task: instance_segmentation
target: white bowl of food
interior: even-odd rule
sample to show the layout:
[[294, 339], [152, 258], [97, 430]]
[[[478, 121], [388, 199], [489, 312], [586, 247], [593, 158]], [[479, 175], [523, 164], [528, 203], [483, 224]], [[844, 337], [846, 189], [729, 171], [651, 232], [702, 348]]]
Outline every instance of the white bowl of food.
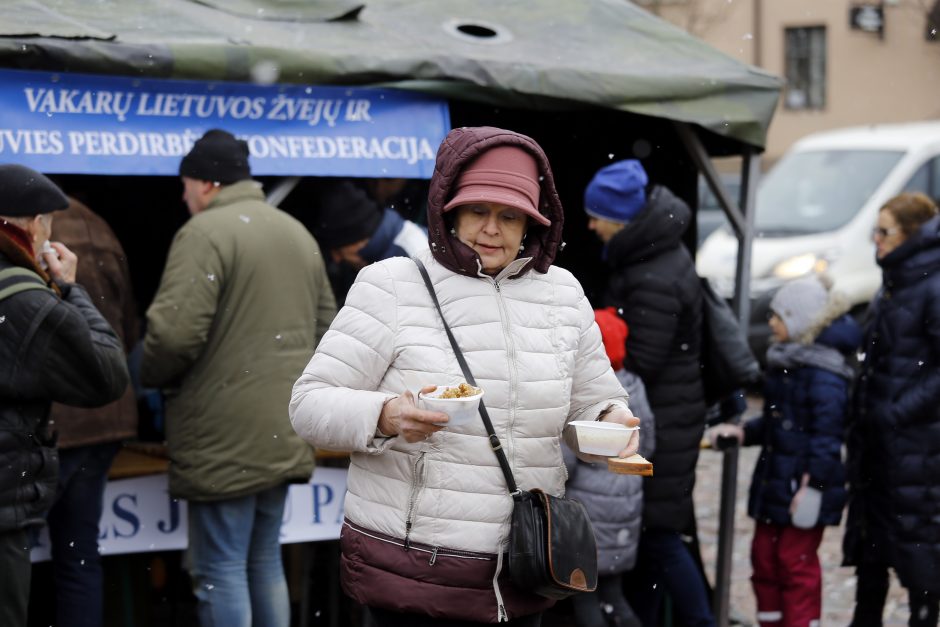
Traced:
[[573, 421], [568, 424], [575, 428], [579, 451], [588, 454], [602, 455], [610, 457], [617, 456], [628, 444], [632, 435], [639, 427], [628, 427], [618, 423], [594, 421]]
[[437, 411], [447, 414], [449, 419], [445, 426], [460, 426], [470, 423], [475, 420], [482, 422], [478, 412], [479, 403], [484, 393], [483, 389], [464, 383], [449, 386], [439, 385], [432, 391], [418, 393], [419, 408], [433, 411]]

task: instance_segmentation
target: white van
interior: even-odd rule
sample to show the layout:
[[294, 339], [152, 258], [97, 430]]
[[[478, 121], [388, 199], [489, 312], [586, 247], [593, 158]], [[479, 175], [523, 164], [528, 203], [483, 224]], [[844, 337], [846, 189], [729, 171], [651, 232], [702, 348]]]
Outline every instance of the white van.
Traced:
[[[904, 191], [921, 191], [935, 199], [940, 198], [940, 121], [856, 127], [809, 135], [795, 144], [760, 181], [757, 192], [751, 273], [752, 321], [750, 333], [753, 347], [760, 355], [769, 332], [765, 323], [770, 294], [786, 281], [814, 273], [827, 273], [834, 281], [834, 286], [848, 296], [857, 312], [868, 303], [882, 281], [870, 235], [880, 207], [890, 198]], [[726, 225], [712, 233], [703, 243], [696, 258], [699, 275], [707, 277], [724, 297], [732, 297], [738, 241]]]

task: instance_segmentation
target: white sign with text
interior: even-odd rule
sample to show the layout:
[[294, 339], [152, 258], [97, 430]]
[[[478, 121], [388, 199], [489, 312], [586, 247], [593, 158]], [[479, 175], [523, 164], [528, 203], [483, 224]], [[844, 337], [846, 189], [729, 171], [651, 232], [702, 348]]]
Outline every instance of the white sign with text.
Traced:
[[[169, 497], [166, 473], [136, 478], [108, 482], [104, 496], [104, 506], [99, 528], [99, 546], [102, 555], [108, 555], [185, 549], [188, 543], [186, 522], [187, 510], [186, 501]], [[281, 543], [291, 543], [338, 539], [343, 517], [343, 503], [346, 487], [346, 469], [317, 468], [309, 484], [291, 484], [286, 502], [281, 532]], [[48, 532], [44, 527], [30, 556], [34, 562], [48, 560], [50, 556]]]

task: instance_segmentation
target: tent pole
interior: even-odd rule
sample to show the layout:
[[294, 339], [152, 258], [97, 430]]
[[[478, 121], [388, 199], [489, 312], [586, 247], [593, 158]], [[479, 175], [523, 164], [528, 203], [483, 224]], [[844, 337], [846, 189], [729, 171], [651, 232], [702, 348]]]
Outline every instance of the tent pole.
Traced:
[[742, 168], [740, 194], [740, 205], [743, 210], [743, 231], [738, 235], [739, 243], [735, 280], [736, 289], [732, 305], [737, 314], [742, 328], [747, 329], [750, 322], [750, 284], [751, 260], [757, 183], [760, 170], [760, 155], [750, 151], [742, 155]]
[[[689, 125], [684, 123], [674, 123], [679, 136], [725, 212], [739, 241], [735, 278], [736, 288], [732, 304], [742, 328], [748, 328], [750, 312], [750, 272], [756, 183], [759, 172], [759, 156], [753, 150], [746, 150], [742, 155], [742, 169], [740, 195], [737, 204], [730, 198], [717, 174], [701, 141]], [[736, 447], [725, 450], [723, 454], [717, 555], [714, 588], [713, 610], [718, 627], [728, 627], [730, 610], [729, 600], [732, 564], [737, 480], [738, 451]]]
[[[729, 626], [730, 610], [729, 597], [733, 559], [736, 495], [739, 452], [738, 447], [732, 447], [723, 451], [718, 543], [716, 564], [714, 609], [717, 625], [724, 627]], [[740, 205], [743, 209], [744, 229], [738, 236], [739, 242], [735, 280], [736, 289], [732, 305], [737, 314], [742, 328], [748, 328], [750, 312], [750, 271], [756, 183], [759, 171], [759, 156], [749, 150], [742, 155], [742, 170], [740, 196]]]
[[282, 179], [277, 183], [267, 197], [265, 202], [277, 208], [283, 200], [290, 194], [300, 181], [300, 176], [290, 176]]
[[708, 154], [697, 135], [687, 123], [676, 122], [674, 125], [680, 138], [696, 165], [727, 217], [734, 231], [740, 239], [744, 229], [744, 218], [736, 199], [732, 199], [728, 193], [712, 163]]

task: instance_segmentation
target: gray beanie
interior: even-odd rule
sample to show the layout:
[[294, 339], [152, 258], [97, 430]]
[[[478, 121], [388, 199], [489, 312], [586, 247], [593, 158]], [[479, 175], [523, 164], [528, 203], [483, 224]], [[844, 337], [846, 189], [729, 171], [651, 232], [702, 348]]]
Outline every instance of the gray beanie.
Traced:
[[826, 286], [816, 277], [809, 277], [792, 281], [785, 284], [778, 290], [771, 300], [770, 309], [784, 322], [791, 340], [796, 340], [805, 334], [822, 314], [828, 302], [829, 296]]

